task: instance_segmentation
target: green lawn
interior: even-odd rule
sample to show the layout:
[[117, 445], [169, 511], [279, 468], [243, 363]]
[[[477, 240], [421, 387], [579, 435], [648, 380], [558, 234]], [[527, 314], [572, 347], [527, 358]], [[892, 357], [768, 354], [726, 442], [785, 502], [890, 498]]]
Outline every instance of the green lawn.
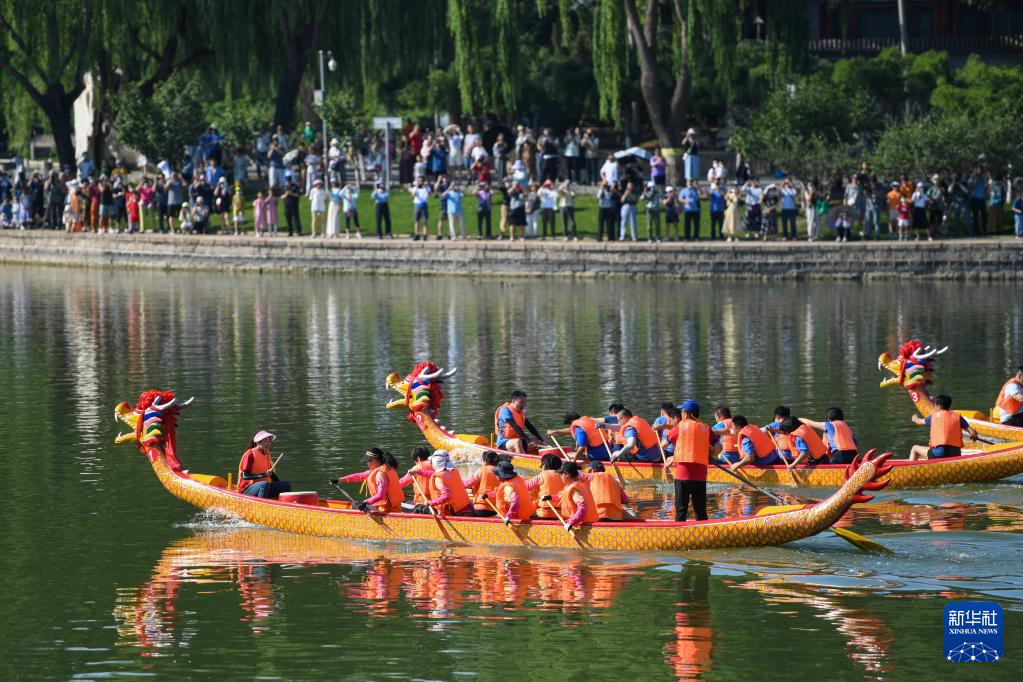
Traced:
[[[413, 232], [412, 201], [408, 191], [396, 187], [391, 191], [390, 210], [394, 235], [411, 236]], [[596, 196], [579, 194], [576, 198], [576, 219], [580, 238], [596, 239], [598, 209]], [[364, 236], [375, 236], [375, 210], [370, 190], [362, 190], [358, 200], [359, 218]], [[467, 193], [463, 202], [467, 233], [471, 238], [476, 236], [476, 200], [474, 194]], [[310, 202], [304, 196], [299, 203], [303, 234], [309, 236], [311, 223]], [[252, 201], [258, 189], [253, 186], [245, 192], [246, 219], [245, 230], [249, 234], [255, 230], [251, 217]], [[430, 214], [429, 233], [432, 239], [437, 233], [439, 202], [435, 197], [430, 202]], [[710, 222], [708, 202], [703, 201], [700, 224], [701, 238], [708, 239], [710, 232]], [[500, 206], [501, 196], [495, 192], [492, 216], [492, 234], [495, 238], [499, 234]], [[637, 237], [646, 240], [646, 217], [640, 204], [637, 221]], [[282, 200], [278, 202], [278, 219], [279, 233], [287, 233]], [[805, 238], [805, 224], [803, 212], [799, 211], [797, 219], [797, 230], [800, 238]], [[1011, 212], [1006, 210], [1002, 234], [1012, 234]], [[556, 235], [561, 235], [560, 213], [557, 217]], [[881, 227], [882, 237], [888, 237], [886, 222]], [[662, 213], [661, 224], [662, 239], [666, 232]], [[833, 233], [825, 228], [823, 237], [833, 237]], [[448, 235], [448, 228], [445, 223], [441, 234]], [[321, 235], [324, 227], [318, 224], [317, 231]], [[744, 237], [740, 226], [739, 237]], [[340, 228], [345, 227], [342, 217]], [[680, 221], [679, 230], [684, 227]]]

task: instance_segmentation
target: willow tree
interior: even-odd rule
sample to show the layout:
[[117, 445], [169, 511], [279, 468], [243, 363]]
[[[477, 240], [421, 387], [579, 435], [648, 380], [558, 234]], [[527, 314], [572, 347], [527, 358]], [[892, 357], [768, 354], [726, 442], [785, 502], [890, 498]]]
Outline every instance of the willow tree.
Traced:
[[[627, 44], [639, 69], [639, 88], [658, 142], [664, 150], [670, 180], [677, 183], [681, 176], [681, 159], [677, 150], [691, 112], [690, 91], [694, 70], [703, 69], [714, 74], [719, 87], [727, 88], [733, 80], [736, 48], [758, 3], [746, 0], [619, 0], [602, 0], [594, 10], [593, 45], [594, 70], [600, 94], [601, 115], [620, 122], [622, 85], [629, 62], [622, 53]], [[766, 42], [773, 47], [768, 53], [774, 67], [787, 69], [805, 50], [806, 8], [788, 3], [767, 3]]]
[[0, 4], [0, 65], [46, 116], [61, 164], [74, 165], [74, 155], [72, 115], [74, 102], [84, 89], [84, 75], [91, 65], [95, 3], [91, 0], [40, 0], [36, 2], [9, 2]]

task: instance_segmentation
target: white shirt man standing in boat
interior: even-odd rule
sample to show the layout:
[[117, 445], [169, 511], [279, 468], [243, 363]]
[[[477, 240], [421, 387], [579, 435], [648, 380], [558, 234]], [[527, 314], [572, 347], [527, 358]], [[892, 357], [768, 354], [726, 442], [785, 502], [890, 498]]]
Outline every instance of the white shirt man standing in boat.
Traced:
[[237, 491], [243, 494], [262, 498], [277, 499], [280, 493], [291, 491], [291, 486], [289, 482], [279, 480], [273, 470], [274, 466], [270, 454], [270, 444], [276, 440], [276, 435], [261, 429], [251, 440], [249, 449], [243, 454], [239, 465]]
[[[533, 450], [545, 442], [539, 432], [526, 417], [525, 412], [527, 397], [525, 392], [517, 390], [512, 393], [509, 401], [500, 406], [495, 413], [495, 427], [496, 447], [502, 449], [521, 454]], [[527, 434], [527, 430], [533, 435]]]
[[1023, 366], [1019, 366], [1014, 375], [1004, 383], [997, 397], [996, 404], [1000, 412], [1000, 422], [1004, 425], [1018, 427], [1023, 427]]

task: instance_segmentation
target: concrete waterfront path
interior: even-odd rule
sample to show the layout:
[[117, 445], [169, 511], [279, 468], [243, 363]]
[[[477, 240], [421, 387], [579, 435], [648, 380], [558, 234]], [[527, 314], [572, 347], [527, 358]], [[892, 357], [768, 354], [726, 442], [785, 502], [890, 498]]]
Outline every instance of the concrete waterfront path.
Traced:
[[515, 277], [605, 277], [687, 279], [892, 279], [901, 278], [1023, 280], [1023, 242], [1012, 238], [963, 239], [913, 242], [877, 241], [840, 243], [832, 241], [801, 242], [717, 241], [660, 243], [539, 240], [510, 242], [506, 240], [414, 241], [407, 237], [380, 240], [373, 236], [356, 239], [339, 238], [170, 235], [154, 234], [74, 234], [48, 230], [1, 230], [0, 235], [0, 262], [67, 266], [263, 272], [316, 272]]

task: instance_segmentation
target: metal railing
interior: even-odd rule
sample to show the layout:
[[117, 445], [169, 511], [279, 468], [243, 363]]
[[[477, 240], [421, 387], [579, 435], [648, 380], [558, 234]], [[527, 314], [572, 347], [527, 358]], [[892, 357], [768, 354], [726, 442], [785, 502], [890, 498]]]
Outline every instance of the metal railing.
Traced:
[[[932, 50], [939, 50], [954, 53], [984, 52], [991, 53], [1023, 52], [1023, 34], [1011, 35], [924, 37], [909, 38], [908, 45], [910, 52], [922, 52]], [[809, 52], [817, 54], [873, 54], [887, 48], [900, 46], [897, 36], [890, 38], [852, 38], [848, 39], [838, 38], [809, 40]]]

